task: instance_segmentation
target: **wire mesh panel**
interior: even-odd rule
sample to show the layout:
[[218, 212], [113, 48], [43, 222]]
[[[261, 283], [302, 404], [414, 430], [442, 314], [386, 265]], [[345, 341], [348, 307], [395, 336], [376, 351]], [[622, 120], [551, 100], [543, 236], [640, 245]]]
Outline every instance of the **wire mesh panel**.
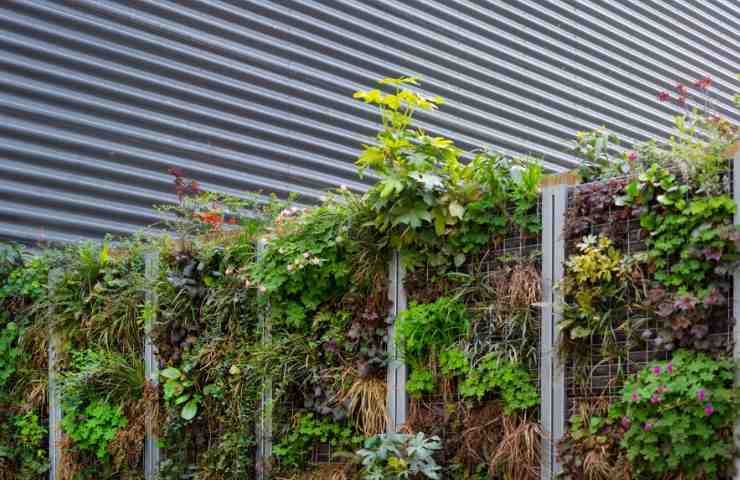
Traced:
[[[613, 298], [601, 299], [601, 305], [609, 314], [604, 320], [600, 332], [588, 335], [579, 342], [577, 351], [566, 352], [566, 415], [574, 414], [582, 402], [611, 404], [620, 394], [626, 376], [638, 372], [652, 361], [670, 359], [672, 351], [683, 346], [680, 318], [671, 320], [678, 335], [673, 338], [661, 337], [666, 328], [666, 316], [657, 309], [644, 306], [659, 301], [652, 298], [661, 294], [662, 286], [653, 280], [650, 262], [635, 260], [646, 254], [647, 233], [640, 225], [641, 209], [625, 205], [618, 205], [616, 199], [623, 195], [632, 178], [622, 177], [603, 182], [585, 183], [568, 189], [566, 223], [563, 234], [566, 242], [566, 262], [583, 252], [584, 244], [606, 238], [624, 261], [634, 261], [625, 280], [630, 285]], [[697, 350], [732, 350], [734, 321], [733, 310], [733, 291], [729, 275], [721, 281], [721, 299], [716, 300], [717, 305], [709, 309], [707, 318], [701, 328], [706, 328]], [[566, 301], [565, 310], [575, 300], [572, 295]], [[726, 193], [732, 195], [732, 187], [726, 182]]]
[[[432, 304], [443, 298], [454, 298], [464, 303], [470, 319], [469, 330], [452, 347], [464, 350], [473, 371], [484, 372], [488, 361], [516, 365], [525, 371], [531, 385], [539, 391], [541, 350], [540, 345], [541, 260], [542, 248], [540, 236], [524, 234], [513, 228], [503, 234], [492, 237], [488, 245], [475, 255], [469, 255], [464, 264], [450, 272], [440, 272], [439, 268], [428, 264], [406, 273], [404, 285], [412, 309], [419, 304]], [[468, 382], [464, 376], [449, 375], [439, 358], [445, 351], [439, 351], [431, 355], [428, 365], [410, 365], [409, 385], [411, 394], [407, 426], [409, 430], [440, 436], [444, 447], [437, 456], [438, 462], [447, 468], [445, 473], [452, 478], [476, 471], [485, 473], [488, 478], [499, 478], [497, 462], [504, 463], [501, 447], [517, 427], [520, 432], [530, 428], [540, 434], [539, 411], [531, 408], [518, 415], [507, 415], [501, 398], [490, 392], [478, 397], [467, 390]], [[434, 393], [419, 393], [414, 386], [415, 369], [431, 370], [438, 383]], [[535, 476], [539, 465], [539, 440], [531, 451], [533, 457], [520, 459], [530, 470], [529, 475]]]

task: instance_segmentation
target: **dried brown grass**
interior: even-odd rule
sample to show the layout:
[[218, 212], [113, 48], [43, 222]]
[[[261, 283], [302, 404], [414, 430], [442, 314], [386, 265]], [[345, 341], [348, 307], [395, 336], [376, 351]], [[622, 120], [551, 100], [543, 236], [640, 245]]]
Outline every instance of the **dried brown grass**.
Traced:
[[297, 473], [287, 476], [275, 476], [275, 480], [349, 480], [355, 478], [356, 469], [353, 464], [339, 463], [331, 463], [319, 465], [309, 471]]
[[62, 433], [60, 444], [61, 456], [57, 471], [58, 478], [61, 480], [74, 480], [83, 468], [79, 456], [80, 455], [73, 450], [74, 443], [68, 435]]
[[[129, 421], [126, 427], [119, 430], [108, 446], [108, 450], [111, 455], [111, 462], [114, 467], [115, 471], [122, 473], [121, 479], [130, 478], [136, 478], [137, 472], [142, 464], [146, 430], [147, 400], [143, 398], [136, 401], [129, 402], [124, 408], [124, 412]], [[125, 475], [129, 472], [131, 472], [130, 476]]]
[[[632, 475], [631, 466], [625, 454], [621, 451], [615, 460], [615, 453], [606, 446], [600, 445], [590, 450], [585, 456], [582, 467], [584, 477], [589, 480], [632, 480]], [[609, 399], [605, 396], [601, 396], [593, 400], [586, 402], [582, 402], [578, 404], [578, 414], [584, 418], [590, 418], [596, 416], [605, 416], [609, 408]], [[672, 477], [670, 480], [679, 480]]]
[[0, 457], [0, 480], [15, 480], [17, 477], [17, 473], [14, 463], [10, 458]]
[[384, 432], [386, 428], [388, 420], [386, 408], [387, 385], [385, 379], [372, 377], [367, 378], [357, 378], [343, 396], [343, 400], [350, 400], [349, 412], [358, 430], [362, 432], [365, 436], [373, 436]]
[[530, 262], [524, 262], [511, 265], [505, 265], [491, 272], [490, 282], [492, 290], [496, 292], [494, 303], [495, 310], [503, 312], [510, 312], [527, 308], [540, 301], [541, 295], [541, 278], [536, 266]]
[[540, 472], [540, 449], [543, 433], [539, 423], [524, 415], [508, 416], [501, 416], [500, 425], [502, 432], [502, 437], [489, 461], [489, 472], [492, 477], [497, 471], [507, 480], [538, 480]]

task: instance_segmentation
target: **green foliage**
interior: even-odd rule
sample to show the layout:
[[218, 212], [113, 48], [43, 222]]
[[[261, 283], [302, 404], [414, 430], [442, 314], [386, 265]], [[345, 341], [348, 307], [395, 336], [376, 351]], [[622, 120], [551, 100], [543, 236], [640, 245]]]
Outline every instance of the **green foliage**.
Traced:
[[52, 291], [35, 304], [34, 308], [37, 314], [48, 322], [73, 346], [80, 345], [79, 349], [94, 348], [131, 353], [140, 352], [143, 344], [143, 329], [137, 312], [144, 302], [143, 285], [144, 262], [141, 253], [144, 247], [140, 238], [134, 238], [117, 247], [115, 254], [111, 252], [110, 245], [107, 241], [100, 244], [89, 242], [66, 247], [59, 263], [63, 270]]
[[145, 382], [144, 375], [143, 361], [140, 357], [123, 355], [115, 352], [93, 350], [71, 351], [72, 362], [60, 375], [60, 386], [63, 400], [66, 405], [79, 409], [84, 405], [97, 399], [117, 401], [130, 400], [141, 398]]
[[529, 373], [516, 363], [503, 361], [492, 354], [487, 354], [475, 365], [468, 370], [458, 388], [462, 397], [480, 400], [490, 393], [496, 393], [503, 401], [505, 414], [511, 415], [518, 411], [526, 410], [539, 404], [540, 398], [538, 390]]
[[47, 428], [41, 425], [40, 426], [38, 417], [34, 412], [30, 411], [23, 415], [19, 415], [14, 418], [14, 424], [16, 428], [16, 437], [20, 443], [21, 446], [33, 447], [39, 445], [47, 434]]
[[161, 480], [176, 480], [190, 476], [197, 478], [252, 478], [254, 474], [254, 428], [262, 379], [251, 356], [259, 341], [259, 304], [250, 269], [256, 258], [255, 246], [250, 236], [243, 233], [221, 238], [197, 239], [186, 248], [165, 248], [157, 288], [158, 298], [153, 336], [163, 363], [160, 371], [162, 390], [162, 433], [160, 437], [165, 458], [160, 469]]
[[590, 131], [579, 131], [576, 135], [576, 144], [573, 152], [584, 158], [578, 172], [582, 182], [590, 182], [628, 174], [633, 169], [626, 155], [621, 158], [614, 155], [614, 151], [619, 144], [619, 138], [614, 134], [607, 131], [604, 126]]
[[705, 117], [699, 110], [692, 110], [686, 114], [674, 117], [676, 134], [671, 137], [665, 145], [659, 145], [654, 140], [638, 147], [640, 162], [646, 171], [651, 170], [655, 164], [659, 169], [681, 174], [682, 184], [689, 187], [692, 192], [702, 195], [718, 195], [726, 191], [727, 179], [723, 177], [729, 172], [729, 162], [724, 151], [736, 140], [736, 128], [726, 120], [718, 117]]
[[621, 400], [609, 415], [622, 418], [626, 431], [622, 442], [637, 478], [662, 478], [666, 476], [691, 479], [724, 478], [728, 474], [733, 456], [733, 428], [736, 417], [737, 396], [733, 386], [734, 366], [731, 360], [715, 360], [703, 354], [677, 350], [671, 362], [654, 362], [625, 384]]
[[653, 165], [628, 186], [622, 203], [644, 207], [640, 220], [641, 227], [649, 233], [647, 241], [648, 253], [656, 268], [655, 279], [667, 288], [676, 289], [681, 293], [690, 293], [702, 298], [713, 280], [712, 273], [724, 273], [727, 264], [738, 260], [736, 241], [740, 235], [732, 223], [736, 207], [732, 198], [727, 195], [689, 197], [691, 191], [687, 184], [664, 168], [657, 165]]
[[327, 418], [318, 418], [311, 412], [300, 414], [297, 420], [297, 424], [291, 432], [273, 446], [273, 452], [283, 468], [294, 469], [305, 467], [310, 460], [310, 455], [314, 447], [320, 443], [331, 445], [333, 451], [345, 451], [353, 449], [362, 441], [362, 437], [358, 437], [350, 426], [344, 423], [339, 423]]
[[442, 374], [449, 377], [459, 376], [465, 374], [469, 368], [469, 362], [466, 353], [456, 347], [453, 347], [440, 352], [439, 363]]
[[351, 220], [349, 207], [335, 201], [307, 212], [289, 208], [277, 219], [278, 227], [273, 237], [268, 240], [266, 247], [258, 262], [253, 264], [252, 271], [255, 280], [267, 299], [273, 300], [270, 311], [275, 320], [296, 328], [303, 326], [305, 321], [327, 298], [339, 298], [348, 288], [350, 270], [348, 250], [354, 248], [349, 239]]
[[18, 345], [18, 340], [21, 334], [21, 330], [15, 322], [7, 322], [0, 331], [0, 388], [4, 388], [9, 382], [18, 369], [18, 363], [23, 356], [23, 351]]
[[30, 257], [18, 247], [11, 248], [0, 245], [0, 269], [7, 269], [7, 271], [0, 271], [0, 277], [3, 281], [0, 285], [0, 302], [14, 298], [24, 298], [32, 302], [37, 300], [45, 293], [50, 261], [49, 256], [41, 255]]
[[566, 274], [560, 287], [568, 302], [563, 308], [563, 317], [558, 326], [564, 337], [561, 347], [563, 354], [578, 349], [579, 342], [594, 336], [598, 338], [609, 338], [613, 327], [611, 320], [620, 299], [625, 299], [635, 259], [625, 258], [614, 246], [608, 237], [586, 236], [577, 246], [578, 253], [569, 258], [565, 266]]
[[[369, 169], [381, 178], [368, 192], [365, 199], [375, 215], [372, 221], [377, 230], [386, 235], [389, 246], [412, 252], [411, 260], [421, 255], [433, 265], [463, 264], [468, 254], [486, 244], [492, 233], [504, 233], [510, 224], [518, 225], [526, 234], [539, 232], [539, 223], [535, 216], [537, 193], [542, 170], [535, 162], [526, 162], [522, 175], [512, 175], [512, 163], [496, 155], [478, 155], [474, 161], [466, 165], [460, 159], [463, 152], [449, 139], [429, 136], [423, 131], [410, 128], [415, 110], [432, 110], [442, 103], [441, 97], [428, 98], [406, 87], [419, 85], [415, 78], [385, 79], [380, 84], [395, 86], [395, 93], [389, 94], [376, 90], [355, 93], [354, 97], [379, 107], [384, 127], [377, 136], [377, 143], [366, 147], [357, 162], [361, 172]], [[507, 211], [515, 205], [513, 216]]]
[[123, 414], [123, 408], [119, 406], [114, 406], [103, 401], [96, 400], [87, 405], [84, 409], [80, 410], [74, 406], [66, 405], [65, 414], [62, 420], [62, 428], [74, 441], [76, 450], [93, 452], [98, 459], [105, 460], [109, 456], [108, 447], [118, 431], [127, 425], [128, 421]]
[[427, 438], [422, 432], [414, 435], [394, 433], [376, 435], [366, 440], [363, 448], [356, 453], [362, 460], [363, 469], [360, 476], [365, 480], [386, 480], [419, 479], [425, 478], [435, 480], [442, 478], [440, 474], [441, 469], [437, 464], [433, 456], [435, 452], [441, 449], [441, 444], [438, 437]]
[[[184, 372], [174, 367], [169, 367], [160, 372], [160, 376], [166, 381], [163, 386], [164, 400], [168, 402], [173, 406], [177, 406], [181, 405], [180, 416], [187, 421], [192, 420], [197, 414], [199, 404], [203, 396], [193, 391], [193, 382], [187, 378]], [[208, 390], [213, 391], [213, 386]]]
[[592, 406], [580, 409], [579, 413], [571, 416], [569, 429], [558, 444], [558, 458], [563, 468], [563, 474], [557, 478], [565, 480], [631, 480], [630, 470], [624, 452], [620, 447], [623, 431], [618, 422], [598, 409], [594, 411]]
[[412, 301], [407, 311], [401, 312], [396, 322], [396, 334], [397, 342], [406, 358], [413, 365], [422, 365], [430, 353], [441, 351], [448, 346], [454, 343], [468, 332], [470, 327], [470, 321], [465, 304], [454, 298], [442, 297], [430, 304], [418, 304]]
[[8, 435], [10, 440], [8, 444], [0, 443], [0, 464], [5, 460], [16, 465], [15, 476], [18, 480], [36, 480], [42, 477], [49, 470], [48, 452], [44, 445], [47, 438], [47, 429], [41, 424], [38, 416], [33, 411], [29, 411], [24, 414], [13, 416], [11, 421], [4, 425], [0, 425], [0, 438]]
[[408, 378], [406, 385], [406, 392], [414, 398], [421, 398], [426, 393], [433, 393], [436, 388], [436, 383], [434, 373], [427, 369], [418, 368], [412, 370]]

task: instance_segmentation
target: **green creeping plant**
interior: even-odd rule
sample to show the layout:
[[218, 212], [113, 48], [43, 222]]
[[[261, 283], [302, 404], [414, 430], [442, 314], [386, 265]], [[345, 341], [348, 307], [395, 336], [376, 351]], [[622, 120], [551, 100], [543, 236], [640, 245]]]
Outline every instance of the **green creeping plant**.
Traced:
[[516, 363], [508, 361], [504, 361], [493, 354], [486, 354], [475, 366], [471, 366], [458, 387], [461, 395], [465, 398], [473, 398], [480, 400], [490, 393], [496, 393], [503, 401], [505, 414], [510, 415], [517, 411], [526, 410], [539, 404], [540, 400], [539, 392], [529, 373]]
[[704, 354], [679, 349], [670, 361], [654, 362], [630, 379], [623, 388], [622, 397], [610, 411], [610, 417], [621, 420], [624, 434], [621, 445], [626, 451], [637, 478], [663, 478], [667, 476], [691, 479], [724, 478], [731, 467], [733, 455], [733, 430], [737, 412], [737, 393], [733, 386], [735, 367], [731, 360], [716, 360]]
[[350, 450], [361, 443], [362, 437], [357, 435], [352, 427], [342, 422], [336, 422], [330, 418], [319, 418], [309, 411], [300, 415], [296, 427], [282, 439], [274, 445], [273, 452], [284, 469], [296, 469], [305, 467], [310, 459], [310, 453], [317, 443], [325, 443], [331, 445], [334, 451], [343, 451]]
[[734, 200], [727, 194], [709, 196], [693, 195], [688, 185], [666, 169], [654, 164], [626, 187], [626, 196], [619, 198], [617, 204], [643, 206], [640, 222], [641, 227], [649, 233], [646, 243], [648, 253], [656, 268], [655, 279], [667, 288], [699, 297], [716, 281], [717, 274], [725, 273], [729, 265], [740, 259], [736, 247], [740, 234], [733, 223], [736, 208]]
[[420, 369], [413, 369], [410, 374], [406, 384], [406, 391], [414, 398], [421, 398], [425, 393], [429, 394], [434, 392], [436, 388], [436, 380], [433, 372], [427, 369]]
[[75, 448], [84, 451], [91, 451], [100, 461], [109, 458], [108, 446], [119, 430], [127, 425], [128, 421], [124, 415], [122, 406], [115, 406], [102, 401], [93, 401], [82, 410], [68, 406], [62, 421], [62, 428], [74, 442]]
[[412, 301], [408, 310], [401, 312], [396, 322], [396, 334], [397, 342], [407, 359], [412, 363], [420, 365], [424, 363], [428, 354], [442, 350], [467, 334], [470, 328], [470, 319], [465, 305], [457, 299], [442, 297], [430, 304], [418, 304]]

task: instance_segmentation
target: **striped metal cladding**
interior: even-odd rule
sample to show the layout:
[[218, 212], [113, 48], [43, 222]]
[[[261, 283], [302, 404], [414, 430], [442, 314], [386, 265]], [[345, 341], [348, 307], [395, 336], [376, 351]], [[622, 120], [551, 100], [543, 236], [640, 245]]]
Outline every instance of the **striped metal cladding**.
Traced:
[[209, 188], [235, 193], [259, 190], [283, 195], [294, 191], [304, 203], [315, 201], [327, 189], [342, 184], [361, 192], [373, 179], [357, 179], [353, 163], [361, 144], [370, 141], [378, 122], [372, 109], [350, 98], [353, 91], [373, 86], [377, 78], [404, 74], [421, 76], [424, 90], [448, 99], [438, 115], [419, 114], [420, 124], [434, 133], [449, 136], [465, 149], [488, 147], [510, 155], [533, 154], [543, 158], [549, 170], [558, 171], [578, 165], [568, 148], [576, 131], [606, 124], [623, 138], [625, 144], [670, 135], [673, 106], [656, 102], [657, 92], [709, 73], [715, 81], [712, 92], [720, 113], [740, 121], [729, 99], [740, 87], [735, 75], [740, 69], [740, 4], [733, 0], [702, 1], [662, 0], [584, 1], [376, 0], [169, 0], [120, 2], [113, 0], [5, 0], [0, 5], [0, 236], [23, 241], [65, 241], [128, 233], [158, 221], [150, 205], [174, 200], [167, 166], [178, 165]]

